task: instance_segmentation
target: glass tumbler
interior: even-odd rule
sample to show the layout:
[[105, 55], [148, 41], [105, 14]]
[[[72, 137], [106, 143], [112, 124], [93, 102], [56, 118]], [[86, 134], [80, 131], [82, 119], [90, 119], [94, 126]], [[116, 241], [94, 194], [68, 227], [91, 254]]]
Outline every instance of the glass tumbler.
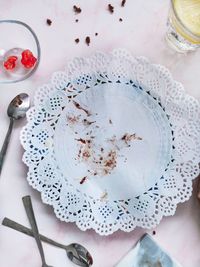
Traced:
[[184, 53], [191, 51], [195, 51], [196, 49], [200, 47], [200, 0], [171, 0], [171, 3], [167, 25], [168, 27], [166, 35], [166, 39], [169, 45], [174, 49], [179, 52]]

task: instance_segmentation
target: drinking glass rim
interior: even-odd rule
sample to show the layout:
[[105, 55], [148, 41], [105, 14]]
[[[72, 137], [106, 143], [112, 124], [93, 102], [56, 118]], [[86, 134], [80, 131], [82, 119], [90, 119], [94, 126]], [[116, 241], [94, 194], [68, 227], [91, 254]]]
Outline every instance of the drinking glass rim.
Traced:
[[186, 33], [191, 35], [192, 37], [200, 39], [200, 35], [197, 35], [195, 34], [186, 27], [185, 25], [180, 19], [175, 9], [174, 2], [176, 1], [172, 0], [171, 1], [171, 6], [174, 14], [176, 18], [180, 24], [183, 28]]
[[0, 20], [0, 23], [5, 23], [18, 24], [25, 27], [32, 35], [35, 41], [37, 50], [37, 61], [33, 69], [28, 73], [24, 76], [22, 78], [11, 81], [0, 81], [0, 84], [4, 84], [15, 83], [26, 80], [28, 78], [35, 72], [38, 67], [40, 61], [41, 55], [41, 50], [39, 41], [37, 36], [33, 30], [29, 25], [24, 22], [18, 20], [6, 19], [4, 20]]

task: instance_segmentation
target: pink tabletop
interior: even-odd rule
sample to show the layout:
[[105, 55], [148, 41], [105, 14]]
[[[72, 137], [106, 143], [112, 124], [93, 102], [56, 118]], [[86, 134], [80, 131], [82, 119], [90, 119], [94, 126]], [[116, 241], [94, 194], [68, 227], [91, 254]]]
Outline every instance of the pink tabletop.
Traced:
[[[115, 48], [126, 48], [135, 55], [148, 57], [152, 62], [162, 64], [169, 68], [175, 79], [183, 83], [187, 92], [200, 100], [200, 76], [199, 71], [200, 51], [187, 55], [180, 55], [170, 50], [164, 40], [169, 1], [165, 0], [127, 0], [124, 8], [120, 7], [120, 1], [92, 0], [73, 1], [67, 0], [36, 0], [32, 1], [22, 0], [0, 0], [0, 19], [16, 19], [24, 21], [34, 29], [41, 43], [42, 55], [41, 63], [36, 73], [29, 79], [21, 83], [10, 85], [0, 85], [0, 144], [2, 144], [8, 125], [8, 119], [6, 115], [7, 104], [17, 93], [26, 92], [33, 96], [35, 91], [38, 86], [48, 82], [53, 72], [64, 68], [68, 60], [76, 56], [84, 56], [91, 55], [95, 50], [110, 51]], [[26, 181], [26, 175], [27, 169], [21, 161], [23, 150], [19, 142], [19, 135], [21, 127], [25, 124], [25, 119], [16, 124], [0, 180], [0, 222], [6, 216], [29, 227], [21, 200], [23, 195], [31, 194], [40, 231], [40, 232], [52, 238], [65, 244], [76, 242], [83, 244], [89, 249], [94, 259], [94, 267], [112, 267], [130, 250], [145, 231], [145, 229], [137, 229], [129, 233], [117, 232], [107, 237], [101, 237], [92, 230], [84, 232], [80, 231], [74, 224], [60, 222], [54, 215], [52, 208], [41, 202], [40, 194], [32, 189]], [[197, 199], [197, 179], [194, 183], [193, 196], [185, 203], [178, 205], [175, 216], [163, 219], [158, 227], [147, 232], [151, 234], [156, 230], [155, 240], [185, 267], [200, 267], [200, 204]], [[41, 264], [35, 241], [31, 238], [0, 225], [0, 267], [39, 267]], [[47, 262], [56, 267], [74, 266], [67, 258], [65, 252], [48, 245], [44, 245]], [[73, 4], [82, 6], [82, 13], [76, 16], [73, 11]], [[114, 7], [114, 13], [110, 14], [106, 8], [110, 2]], [[86, 36], [90, 36], [91, 42], [88, 47], [84, 41]], [[46, 22], [47, 17], [52, 20], [52, 25], [48, 26]], [[79, 44], [74, 43], [76, 38], [80, 39]], [[94, 36], [97, 31], [98, 36]]]

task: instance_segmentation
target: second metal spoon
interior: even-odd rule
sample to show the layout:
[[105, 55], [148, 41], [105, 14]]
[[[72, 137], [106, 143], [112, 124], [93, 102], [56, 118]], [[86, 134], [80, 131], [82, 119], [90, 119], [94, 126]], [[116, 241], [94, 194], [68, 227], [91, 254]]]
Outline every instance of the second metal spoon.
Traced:
[[[87, 249], [81, 245], [76, 243], [73, 243], [69, 245], [64, 245], [57, 242], [51, 239], [40, 234], [40, 239], [45, 242], [54, 246], [61, 248], [65, 250], [69, 259], [75, 264], [84, 267], [88, 267], [92, 265], [93, 264], [93, 260], [91, 255]], [[2, 220], [2, 225], [6, 226], [13, 229], [30, 236], [33, 236], [33, 232], [28, 228], [8, 218], [4, 218], [3, 222]]]
[[7, 114], [10, 119], [10, 122], [8, 130], [0, 153], [0, 175], [1, 173], [1, 172], [4, 160], [7, 150], [10, 139], [11, 134], [13, 127], [14, 121], [24, 117], [26, 114], [26, 113], [30, 106], [30, 98], [27, 94], [23, 93], [17, 95], [10, 103], [7, 110]]

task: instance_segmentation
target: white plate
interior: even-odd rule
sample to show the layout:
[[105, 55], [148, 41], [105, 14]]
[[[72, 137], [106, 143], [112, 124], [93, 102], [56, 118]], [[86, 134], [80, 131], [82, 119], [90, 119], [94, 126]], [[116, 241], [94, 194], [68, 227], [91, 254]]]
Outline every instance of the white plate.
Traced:
[[21, 141], [26, 151], [22, 160], [29, 166], [28, 180], [31, 185], [42, 193], [43, 202], [53, 205], [57, 216], [62, 220], [75, 222], [83, 230], [92, 228], [101, 234], [109, 234], [119, 229], [129, 231], [138, 226], [148, 228], [153, 227], [159, 222], [163, 215], [171, 215], [175, 213], [176, 204], [189, 198], [192, 190], [191, 181], [199, 174], [200, 142], [200, 110], [198, 101], [186, 94], [179, 83], [175, 82], [167, 70], [160, 66], [150, 64], [145, 58], [134, 58], [125, 51], [117, 50], [110, 54], [96, 53], [93, 57], [76, 59], [70, 62], [65, 72], [58, 72], [54, 74], [51, 83], [38, 89], [35, 99], [35, 106], [27, 113], [28, 123], [21, 133]]

